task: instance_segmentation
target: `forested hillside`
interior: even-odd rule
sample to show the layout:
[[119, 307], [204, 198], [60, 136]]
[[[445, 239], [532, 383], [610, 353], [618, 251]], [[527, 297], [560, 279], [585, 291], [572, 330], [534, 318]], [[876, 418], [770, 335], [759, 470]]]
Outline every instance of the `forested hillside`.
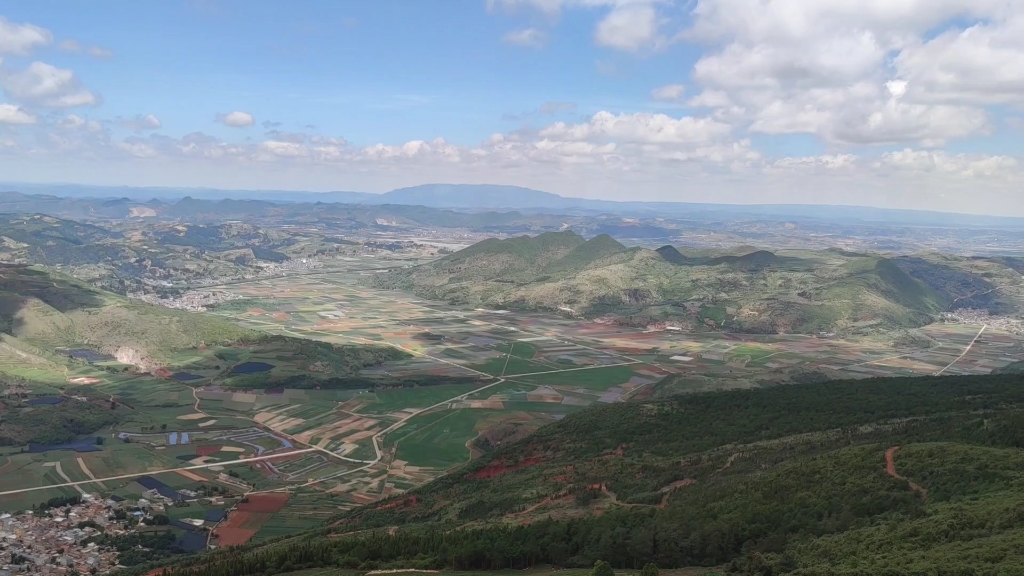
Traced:
[[376, 276], [372, 282], [378, 287], [412, 290], [421, 296], [461, 304], [517, 309], [545, 309], [593, 318], [604, 317], [635, 325], [673, 323], [693, 331], [735, 331], [761, 333], [815, 333], [819, 332], [866, 333], [918, 327], [935, 321], [941, 313], [956, 307], [983, 308], [999, 314], [1020, 309], [1019, 274], [1003, 261], [931, 255], [927, 257], [894, 257], [829, 250], [773, 252], [744, 246], [728, 251], [682, 249], [668, 245], [656, 250], [626, 247], [604, 234], [587, 240], [571, 231], [512, 238], [485, 240], [437, 261]]
[[341, 515], [320, 531], [255, 548], [215, 552], [169, 571], [174, 576], [209, 576], [277, 573], [304, 567], [397, 568], [488, 570], [543, 565], [582, 567], [601, 559], [632, 570], [652, 561], [661, 567], [718, 566], [728, 573], [790, 575], [875, 574], [995, 575], [1024, 573], [1024, 399], [1024, 380], [1015, 375], [847, 381], [692, 395], [641, 403], [612, 405], [576, 413], [512, 445], [503, 447], [415, 491]]

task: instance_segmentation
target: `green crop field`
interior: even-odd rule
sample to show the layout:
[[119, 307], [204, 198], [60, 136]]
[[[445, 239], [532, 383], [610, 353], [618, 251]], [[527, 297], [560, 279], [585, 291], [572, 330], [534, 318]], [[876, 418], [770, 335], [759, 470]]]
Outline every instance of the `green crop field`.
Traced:
[[253, 540], [259, 542], [293, 534], [318, 526], [340, 510], [339, 505], [344, 501], [340, 496], [330, 495], [317, 491], [301, 490], [291, 495], [285, 506], [279, 511], [271, 516], [262, 526]]
[[611, 387], [621, 385], [637, 374], [631, 366], [611, 366], [593, 368], [582, 370], [569, 370], [558, 372], [528, 376], [518, 376], [515, 380], [540, 386], [575, 388], [598, 391], [606, 390]]
[[389, 439], [398, 445], [396, 458], [407, 461], [411, 465], [445, 468], [468, 460], [469, 451], [465, 444], [477, 435], [476, 428], [478, 421], [492, 412], [485, 410], [461, 409], [445, 413], [432, 413], [412, 418]]
[[408, 408], [425, 408], [463, 394], [469, 393], [483, 385], [478, 383], [467, 384], [428, 386], [408, 388], [380, 389], [375, 390], [375, 401], [364, 408], [366, 412], [376, 414], [385, 414]]

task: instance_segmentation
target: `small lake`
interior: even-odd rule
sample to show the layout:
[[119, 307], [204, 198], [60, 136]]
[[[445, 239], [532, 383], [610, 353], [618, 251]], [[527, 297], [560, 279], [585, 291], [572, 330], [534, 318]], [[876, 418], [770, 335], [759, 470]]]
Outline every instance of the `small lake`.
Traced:
[[201, 379], [204, 377], [199, 375], [198, 375], [187, 372], [177, 372], [172, 374], [172, 378], [177, 381], [191, 381]]
[[113, 356], [88, 349], [82, 348], [76, 349], [67, 349], [62, 352], [72, 358], [83, 359], [89, 362], [101, 362], [114, 360]]
[[231, 370], [231, 374], [244, 374], [264, 372], [269, 371], [275, 367], [274, 365], [262, 362], [253, 362], [249, 361], [238, 365]]

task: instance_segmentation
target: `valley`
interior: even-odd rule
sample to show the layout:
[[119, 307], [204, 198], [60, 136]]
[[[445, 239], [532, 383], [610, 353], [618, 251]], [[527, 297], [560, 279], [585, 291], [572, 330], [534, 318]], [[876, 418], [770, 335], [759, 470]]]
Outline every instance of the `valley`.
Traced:
[[[684, 525], [692, 538], [720, 539], [698, 520], [679, 517], [680, 505], [699, 510], [734, 505], [725, 495], [781, 484], [806, 499], [794, 470], [808, 469], [816, 482], [846, 486], [835, 497], [885, 500], [891, 515], [947, 514], [917, 505], [913, 495], [953, 490], [922, 476], [913, 458], [937, 441], [966, 454], [978, 439], [973, 415], [982, 409], [998, 431], [1016, 419], [1014, 388], [1023, 358], [1021, 267], [1015, 257], [860, 252], [838, 249], [648, 245], [561, 230], [523, 237], [506, 228], [495, 239], [476, 229], [339, 230], [281, 224], [97, 221], [93, 228], [44, 216], [9, 219], [22, 232], [0, 252], [0, 380], [4, 394], [0, 416], [0, 510], [15, 513], [73, 499], [123, 508], [151, 520], [121, 527], [147, 544], [124, 557], [131, 575], [207, 550], [250, 544], [285, 555], [316, 549], [334, 560], [304, 565], [317, 570], [395, 568], [482, 570], [590, 565], [599, 557], [623, 567], [628, 561], [591, 542], [548, 538], [578, 551], [572, 555], [536, 544], [537, 530], [602, 531], [621, 526], [672, 533]], [[792, 534], [749, 531], [735, 538], [806, 565], [823, 552], [787, 542], [810, 534], [849, 538], [864, 523], [892, 522], [877, 502], [863, 509], [844, 504], [826, 513], [846, 518], [833, 524], [796, 523]], [[678, 546], [657, 556], [634, 541], [627, 554], [673, 568], [701, 565], [735, 572], [782, 560], [759, 559], [724, 541], [715, 552]], [[463, 553], [363, 558], [343, 541], [372, 550], [380, 543], [360, 536], [378, 527], [412, 550], [456, 550], [477, 538], [496, 551], [507, 545], [541, 546], [527, 563], [512, 553], [486, 561]], [[469, 540], [444, 542], [418, 540], [438, 526], [462, 526]], [[669, 420], [650, 422], [638, 410], [664, 411]], [[705, 413], [682, 429], [674, 415]], [[762, 514], [807, 514], [806, 510], [768, 508]], [[328, 547], [316, 535], [347, 535]], [[166, 527], [147, 525], [156, 516], [169, 518]], [[992, 449], [1013, 450], [1000, 435]], [[215, 552], [203, 564], [218, 572]]]
[[[896, 348], [884, 338], [841, 339], [825, 335], [777, 335], [683, 331], [664, 326], [639, 328], [539, 311], [528, 312], [456, 306], [365, 285], [365, 274], [392, 266], [393, 261], [362, 261], [357, 259], [312, 272], [205, 287], [233, 297], [199, 315], [223, 320], [244, 333], [291, 339], [287, 347], [194, 345], [163, 357], [160, 368], [145, 374], [123, 369], [102, 358], [57, 366], [14, 368], [20, 347], [8, 351], [8, 373], [32, 381], [30, 397], [50, 393], [70, 403], [118, 403], [116, 423], [104, 423], [106, 442], [87, 451], [2, 452], [13, 474], [0, 497], [0, 505], [10, 510], [85, 488], [130, 498], [141, 476], [151, 476], [187, 490], [218, 481], [238, 494], [288, 494], [282, 506], [245, 531], [258, 541], [313, 525], [331, 515], [409, 491], [503, 444], [586, 408], [678, 394], [861, 377], [988, 374], [1024, 357], [1018, 335], [969, 323], [931, 323], [914, 332], [926, 346]], [[302, 355], [300, 341], [391, 349], [397, 357], [344, 375], [317, 374], [316, 362]], [[67, 480], [52, 473], [57, 462], [69, 476]], [[187, 435], [188, 443], [170, 439]]]

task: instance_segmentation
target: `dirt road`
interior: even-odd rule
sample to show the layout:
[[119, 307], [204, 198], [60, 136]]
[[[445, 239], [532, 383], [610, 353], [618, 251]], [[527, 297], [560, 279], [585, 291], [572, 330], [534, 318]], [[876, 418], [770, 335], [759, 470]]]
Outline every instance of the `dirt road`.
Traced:
[[885, 453], [886, 465], [886, 470], [889, 476], [902, 480], [907, 481], [911, 489], [919, 493], [924, 500], [927, 495], [927, 490], [897, 473], [894, 460], [895, 453], [900, 449], [900, 445], [888, 448]]

